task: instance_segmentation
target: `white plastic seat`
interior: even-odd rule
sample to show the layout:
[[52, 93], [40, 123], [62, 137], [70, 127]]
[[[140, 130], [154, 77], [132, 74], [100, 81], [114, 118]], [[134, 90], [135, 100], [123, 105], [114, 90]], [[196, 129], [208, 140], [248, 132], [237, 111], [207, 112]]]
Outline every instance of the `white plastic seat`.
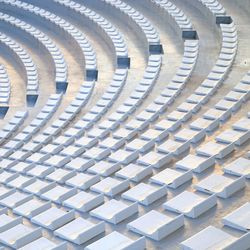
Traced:
[[52, 201], [56, 203], [62, 203], [62, 202], [75, 194], [76, 194], [76, 189], [72, 188], [64, 187], [56, 185], [56, 186], [52, 188], [46, 192], [42, 194], [41, 193], [41, 198]]
[[206, 178], [194, 185], [194, 188], [199, 191], [211, 194], [215, 194], [219, 197], [223, 198], [227, 198], [231, 196], [236, 192], [244, 188], [245, 186], [245, 182], [244, 177], [237, 178], [233, 179], [226, 176], [215, 174], [211, 174]]
[[163, 186], [163, 187], [156, 186], [143, 183], [139, 183], [139, 184], [131, 188], [127, 191], [122, 194], [122, 198], [128, 200], [140, 203], [141, 204], [147, 206], [159, 199], [167, 195], [167, 191], [166, 187]]
[[227, 164], [223, 167], [223, 171], [228, 174], [239, 176], [244, 176], [249, 179], [250, 177], [250, 160], [242, 157], [240, 157], [238, 158], [232, 162], [228, 164]]
[[13, 227], [17, 225], [22, 223], [22, 217], [12, 217], [4, 213], [0, 215], [0, 233], [4, 232], [4, 231], [8, 230]]
[[68, 163], [64, 166], [64, 167], [71, 170], [82, 171], [84, 171], [90, 167], [94, 165], [95, 162], [94, 159], [88, 159], [77, 157], [73, 159]]
[[247, 202], [240, 207], [235, 210], [229, 214], [225, 216], [222, 220], [222, 222], [223, 224], [232, 228], [246, 232], [249, 232], [250, 228], [250, 202]]
[[1, 170], [0, 171], [0, 183], [8, 183], [8, 182], [13, 180], [19, 176], [17, 175], [19, 174], [15, 173], [16, 174], [8, 172]]
[[51, 241], [46, 238], [42, 237], [39, 238], [20, 248], [20, 250], [29, 250], [33, 249], [40, 250], [44, 250], [45, 248], [51, 250], [66, 250], [67, 248], [67, 244], [68, 243], [64, 242], [57, 244]]
[[240, 146], [250, 139], [250, 132], [248, 131], [246, 132], [242, 131], [238, 131], [231, 129], [227, 129], [225, 130], [216, 136], [215, 140], [218, 142], [230, 144], [233, 143], [238, 146]]
[[219, 127], [220, 121], [219, 123], [219, 119], [215, 120], [211, 120], [203, 118], [199, 118], [197, 119], [191, 123], [189, 124], [190, 128], [198, 130], [205, 130], [209, 132], [213, 131], [214, 130]]
[[91, 148], [85, 152], [82, 156], [83, 158], [99, 160], [103, 160], [102, 159], [107, 157], [110, 153], [110, 149], [106, 149], [98, 147], [93, 147]]
[[145, 239], [146, 238], [142, 237], [137, 240], [134, 240], [134, 241], [127, 237], [122, 234], [119, 233], [115, 231], [111, 233], [100, 239], [89, 245], [84, 249], [89, 250], [98, 250], [101, 248], [102, 250], [115, 249], [119, 250], [124, 249], [132, 249], [141, 250], [145, 249]]
[[86, 192], [81, 191], [63, 202], [63, 205], [70, 208], [75, 209], [81, 212], [87, 212], [104, 203], [104, 195], [102, 194], [98, 194], [98, 195]]
[[63, 145], [47, 144], [47, 145], [43, 147], [40, 151], [42, 153], [48, 155], [53, 155], [58, 153], [63, 149]]
[[249, 244], [249, 240], [246, 235], [246, 238], [244, 235], [238, 238], [213, 226], [209, 226], [204, 229], [193, 236], [184, 241], [180, 244], [181, 248], [185, 250], [187, 249], [194, 250], [205, 250], [210, 248], [219, 249], [247, 249]]
[[172, 169], [168, 168], [154, 175], [150, 178], [150, 182], [161, 185], [167, 185], [167, 186], [175, 189], [187, 182], [191, 180], [193, 178], [192, 173], [192, 171], [181, 171], [174, 169]]
[[135, 220], [127, 224], [127, 228], [132, 231], [134, 232], [150, 238], [154, 240], [159, 241], [177, 230], [183, 226], [184, 226], [184, 217], [185, 216], [181, 215], [175, 217], [171, 217], [161, 213], [154, 210], [151, 210], [151, 211], [142, 216]]
[[72, 145], [65, 147], [61, 152], [60, 150], [60, 155], [64, 156], [68, 156], [72, 158], [74, 158], [81, 155], [81, 154], [85, 152], [85, 149], [83, 147], [79, 147]]
[[34, 199], [32, 199], [15, 208], [13, 210], [14, 213], [20, 215], [24, 217], [31, 218], [45, 211], [51, 207], [51, 203], [49, 202], [44, 202]]
[[216, 119], [223, 121], [227, 120], [231, 115], [231, 111], [229, 110], [221, 110], [213, 108], [210, 109], [203, 114], [203, 118], [211, 120], [218, 120]]
[[163, 204], [164, 209], [174, 212], [181, 213], [187, 216], [187, 217], [196, 218], [207, 211], [213, 207], [217, 204], [217, 200], [216, 195], [206, 196], [199, 195], [199, 194], [187, 191], [184, 191], [170, 200]]
[[0, 200], [0, 204], [3, 206], [10, 208], [12, 208], [12, 209], [23, 204], [24, 203], [32, 199], [32, 195], [28, 195], [23, 193], [17, 192], [15, 192]]
[[56, 186], [56, 183], [44, 181], [43, 180], [35, 179], [37, 180], [23, 189], [26, 192], [38, 195], [42, 195], [41, 194], [48, 191]]
[[35, 182], [35, 178], [24, 176], [21, 175], [19, 176], [13, 180], [7, 183], [8, 186], [19, 189], [22, 189], [31, 184], [34, 182]]
[[90, 187], [91, 190], [100, 193], [102, 193], [108, 196], [112, 197], [120, 193], [129, 188], [129, 181], [127, 180], [122, 180], [116, 179], [112, 177], [108, 177], [104, 179]]
[[128, 150], [134, 151], [145, 152], [149, 150], [153, 147], [154, 147], [154, 142], [153, 140], [151, 141], [144, 140], [137, 138], [133, 140], [127, 144], [126, 144], [125, 148]]
[[27, 171], [26, 174], [32, 176], [40, 177], [42, 178], [51, 173], [55, 170], [54, 169], [53, 167], [45, 166], [37, 164], [33, 167], [33, 168]]
[[[11, 193], [12, 195], [15, 191], [15, 189], [5, 188], [7, 187], [1, 186], [0, 189], [0, 200], [10, 195]], [[0, 213], [1, 215], [1, 211]]]
[[170, 154], [165, 154], [153, 151], [151, 151], [145, 154], [146, 155], [141, 156], [137, 159], [137, 163], [146, 166], [150, 166], [156, 168], [160, 168], [169, 163], [172, 159], [172, 155]]
[[190, 148], [190, 143], [188, 142], [181, 142], [169, 139], [170, 140], [168, 140], [157, 147], [157, 151], [160, 152], [167, 154], [171, 154], [176, 155], [178, 156], [186, 151]]
[[52, 155], [54, 156], [50, 156], [50, 158], [46, 159], [43, 163], [43, 164], [54, 167], [58, 168], [62, 167], [68, 163], [69, 161], [70, 163], [70, 157], [68, 156]]
[[33, 228], [26, 226], [22, 224], [19, 224], [5, 231], [0, 234], [0, 242], [10, 247], [15, 249], [19, 249], [23, 246], [41, 237], [42, 236], [42, 232], [41, 228]]
[[109, 176], [119, 170], [121, 167], [119, 163], [114, 163], [105, 161], [102, 161], [98, 162], [87, 170], [90, 173], [97, 174], [103, 176]]
[[97, 224], [95, 224], [82, 218], [77, 218], [72, 221], [61, 227], [54, 232], [55, 235], [74, 243], [78, 245], [82, 244], [91, 239], [104, 232], [105, 232], [105, 229], [104, 222], [101, 222]]
[[139, 154], [139, 152], [137, 151], [131, 152], [121, 149], [120, 149], [110, 154], [109, 158], [111, 161], [127, 165], [133, 161], [138, 158]]
[[139, 182], [145, 178], [146, 177], [152, 174], [152, 167], [148, 167], [140, 166], [141, 165], [131, 163], [131, 164], [128, 165], [124, 167], [119, 171], [115, 173], [116, 176], [124, 179], [128, 179], [133, 181], [135, 182]]
[[106, 221], [113, 224], [117, 224], [138, 212], [138, 207], [137, 203], [127, 204], [123, 202], [112, 199], [112, 200], [106, 202], [102, 205], [98, 207], [91, 211], [90, 210], [90, 215]]
[[176, 168], [177, 168], [185, 170], [192, 170], [193, 172], [200, 173], [207, 169], [207, 168], [211, 167], [215, 164], [215, 160], [214, 157], [205, 157], [197, 155], [189, 154], [181, 160], [177, 161], [176, 164]]
[[199, 131], [191, 129], [185, 128], [181, 130], [174, 135], [175, 140], [181, 141], [184, 142], [190, 141], [188, 142], [196, 143], [202, 140], [205, 136], [206, 135], [204, 130]]
[[232, 128], [239, 131], [249, 131], [250, 129], [250, 119], [246, 118], [242, 118], [240, 119], [232, 125]]
[[55, 207], [51, 207], [45, 211], [35, 216], [31, 219], [31, 222], [41, 226], [48, 229], [53, 230], [53, 231], [69, 222], [73, 220], [75, 216], [74, 211], [74, 210], [67, 212], [61, 209], [59, 209]]
[[124, 128], [120, 128], [113, 133], [113, 137], [117, 139], [122, 139], [129, 140], [133, 138], [135, 135], [136, 137], [137, 132], [136, 130], [132, 130]]
[[235, 148], [233, 143], [229, 144], [220, 143], [211, 141], [203, 145], [202, 145], [196, 149], [196, 153], [199, 155], [203, 155], [203, 156], [219, 158], [219, 159], [223, 158], [232, 152]]
[[79, 138], [79, 139], [75, 141], [75, 145], [79, 147], [90, 148], [94, 146], [98, 141], [98, 139], [96, 138], [83, 137]]
[[100, 147], [105, 148], [110, 148], [112, 150], [117, 150], [123, 146], [125, 142], [125, 140], [123, 139], [117, 139], [110, 137], [105, 138], [107, 139], [102, 140], [99, 144]]
[[150, 141], [154, 141], [159, 142], [168, 137], [169, 133], [167, 130], [163, 130], [163, 131], [155, 129], [148, 129], [148, 130], [141, 134], [140, 137], [141, 139]]
[[64, 184], [66, 181], [74, 176], [75, 176], [76, 173], [75, 172], [63, 169], [56, 169], [55, 171], [46, 176], [46, 179], [52, 181], [54, 181], [61, 184]]

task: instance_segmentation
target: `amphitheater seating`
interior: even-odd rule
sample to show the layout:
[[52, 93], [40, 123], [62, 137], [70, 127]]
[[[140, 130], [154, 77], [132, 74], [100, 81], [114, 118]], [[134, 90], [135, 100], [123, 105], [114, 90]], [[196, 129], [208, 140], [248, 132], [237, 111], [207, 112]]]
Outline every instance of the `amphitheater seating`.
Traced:
[[8, 106], [10, 97], [11, 89], [10, 83], [5, 67], [2, 65], [0, 65], [0, 102], [1, 104], [0, 111], [4, 117], [8, 110]]
[[[228, 1], [227, 6], [236, 18], [229, 16], [223, 5], [216, 0], [148, 0], [144, 1], [120, 0], [86, 0], [82, 1], [62, 0], [1, 0], [1, 25], [0, 44], [5, 51], [0, 56], [0, 109], [2, 116], [0, 135], [0, 248], [29, 249], [133, 249], [239, 249], [246, 250], [250, 247], [249, 218], [249, 186], [250, 170], [249, 149], [250, 129], [249, 98], [250, 74], [247, 68], [247, 51], [243, 37], [248, 35], [242, 25], [248, 17], [241, 17], [235, 9], [240, 7]], [[17, 74], [26, 85], [26, 89], [15, 87], [15, 78]], [[23, 103], [15, 96], [17, 90], [27, 98]], [[78, 81], [80, 75], [84, 78], [83, 82]]]

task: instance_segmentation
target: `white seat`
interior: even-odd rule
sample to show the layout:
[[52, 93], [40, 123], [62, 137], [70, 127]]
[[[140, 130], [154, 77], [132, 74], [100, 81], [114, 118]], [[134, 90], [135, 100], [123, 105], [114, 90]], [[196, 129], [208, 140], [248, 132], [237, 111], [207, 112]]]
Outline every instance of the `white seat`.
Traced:
[[110, 137], [105, 138], [107, 139], [102, 140], [99, 144], [100, 147], [105, 148], [110, 148], [112, 150], [117, 150], [123, 146], [125, 142], [126, 141], [122, 138], [123, 139], [117, 139]]
[[47, 160], [50, 156], [48, 154], [38, 153], [40, 152], [36, 152], [34, 153], [33, 153], [26, 158], [25, 161], [26, 161], [32, 164], [33, 163], [38, 163], [36, 164], [42, 163]]
[[15, 189], [10, 189], [3, 186], [1, 186], [0, 189], [0, 200], [10, 195], [11, 193], [12, 195], [15, 191]]
[[54, 233], [55, 235], [74, 243], [78, 245], [82, 244], [91, 239], [104, 232], [105, 230], [104, 222], [101, 222], [97, 224], [95, 224], [89, 221], [82, 218], [77, 218], [63, 226], [55, 231]]
[[83, 147], [79, 147], [72, 145], [65, 147], [61, 152], [60, 150], [60, 155], [64, 156], [68, 156], [72, 158], [78, 157], [79, 156], [86, 151], [85, 150]]
[[59, 209], [55, 207], [51, 207], [45, 211], [35, 216], [31, 219], [31, 222], [41, 226], [48, 229], [53, 230], [53, 231], [69, 222], [73, 220], [75, 216], [74, 211], [74, 210], [67, 212], [61, 209]]
[[53, 172], [46, 176], [46, 179], [52, 181], [54, 181], [58, 183], [63, 184], [69, 179], [76, 175], [77, 174], [73, 171], [71, 171], [63, 169], [59, 168], [61, 169], [57, 169]]
[[138, 212], [138, 207], [137, 203], [127, 204], [123, 202], [112, 199], [112, 200], [106, 202], [102, 205], [98, 207], [91, 211], [90, 210], [90, 215], [106, 221], [113, 224], [117, 224], [131, 216]]
[[137, 159], [137, 163], [146, 166], [150, 166], [156, 168], [160, 168], [169, 163], [172, 159], [172, 155], [166, 154], [161, 153], [153, 151], [151, 151], [145, 154], [146, 155], [141, 156]]
[[6, 245], [15, 249], [19, 249], [23, 246], [41, 237], [42, 236], [42, 232], [41, 228], [36, 228], [34, 229], [30, 227], [26, 226], [22, 224], [19, 224], [5, 231], [0, 234], [0, 242]]
[[98, 162], [87, 170], [90, 173], [97, 174], [103, 176], [109, 176], [119, 170], [121, 167], [119, 163], [114, 163], [105, 161], [102, 161]]
[[137, 202], [143, 205], [147, 206], [159, 199], [167, 195], [167, 191], [166, 187], [162, 186], [164, 187], [155, 186], [150, 184], [141, 183], [131, 188], [127, 191], [122, 194], [122, 198], [128, 200]]
[[35, 178], [24, 176], [21, 175], [19, 176], [13, 180], [7, 183], [8, 186], [13, 187], [18, 189], [22, 189], [31, 184], [34, 182], [35, 182]]
[[0, 233], [4, 232], [4, 231], [8, 230], [13, 227], [17, 225], [22, 223], [22, 217], [12, 217], [4, 213], [0, 215]]
[[52, 188], [46, 192], [41, 194], [41, 198], [52, 201], [56, 203], [62, 203], [62, 202], [75, 194], [76, 194], [76, 189], [74, 188], [63, 187], [61, 186], [56, 185], [56, 186]]
[[52, 156], [43, 162], [46, 165], [58, 168], [62, 167], [69, 162], [70, 162], [70, 158], [71, 157], [67, 156], [54, 155]]
[[250, 228], [250, 202], [248, 202], [244, 204], [243, 205], [232, 212], [224, 217], [223, 216], [222, 223], [225, 225], [245, 232], [249, 232]]
[[51, 207], [51, 203], [49, 202], [44, 202], [34, 199], [32, 199], [13, 209], [13, 212], [16, 214], [20, 215], [24, 217], [31, 218], [45, 211]]
[[104, 203], [104, 195], [102, 194], [97, 195], [95, 194], [90, 193], [81, 191], [63, 202], [63, 205], [70, 208], [75, 209], [81, 212], [87, 212]]
[[96, 143], [97, 145], [98, 139], [96, 138], [83, 137], [79, 138], [79, 139], [75, 141], [75, 145], [79, 147], [90, 148], [94, 146]]
[[188, 142], [196, 143], [200, 141], [204, 138], [206, 134], [204, 130], [202, 130], [200, 131], [187, 128], [185, 128], [181, 130], [174, 135], [175, 140], [181, 141], [184, 142]]
[[120, 128], [113, 133], [113, 137], [117, 139], [122, 139], [129, 140], [133, 138], [135, 135], [136, 137], [137, 132], [136, 130], [132, 130], [124, 128]]
[[232, 128], [236, 130], [243, 131], [249, 131], [250, 129], [250, 119], [246, 118], [242, 118], [240, 119], [232, 125]]
[[127, 224], [127, 228], [132, 231], [141, 235], [146, 236], [154, 240], [159, 241], [177, 230], [183, 226], [184, 226], [184, 216], [180, 215], [176, 217], [171, 217], [161, 213], [154, 210], [151, 210], [151, 211], [142, 216], [135, 220]]
[[147, 167], [141, 166], [140, 165], [131, 163], [131, 164], [128, 165], [124, 167], [119, 171], [115, 173], [116, 176], [124, 179], [128, 179], [133, 181], [135, 182], [139, 182], [145, 178], [146, 177], [152, 174], [152, 168], [151, 166]]
[[163, 204], [164, 209], [175, 212], [184, 214], [188, 217], [195, 218], [199, 217], [199, 216], [207, 211], [213, 207], [217, 204], [217, 200], [216, 195], [206, 196], [202, 196], [196, 193], [191, 192], [187, 191], [184, 191], [170, 200]]
[[244, 176], [249, 179], [250, 177], [250, 160], [242, 157], [240, 157], [238, 158], [232, 162], [228, 164], [227, 164], [223, 167], [223, 171], [228, 174], [239, 176]]
[[92, 147], [83, 154], [82, 157], [89, 159], [102, 160], [102, 159], [107, 157], [110, 153], [110, 149], [106, 149], [98, 147]]
[[137, 240], [134, 240], [134, 241], [127, 237], [122, 234], [119, 233], [115, 231], [111, 233], [100, 239], [89, 245], [84, 249], [87, 250], [96, 250], [103, 249], [101, 250], [115, 249], [119, 250], [124, 249], [132, 249], [141, 250], [145, 249], [145, 239], [146, 238], [142, 237]]
[[0, 171], [0, 183], [8, 183], [8, 182], [13, 180], [19, 176], [17, 175], [19, 174], [15, 173], [16, 174], [8, 172], [1, 170]]
[[229, 154], [233, 151], [234, 151], [234, 145], [233, 143], [229, 144], [220, 143], [211, 141], [203, 145], [202, 145], [196, 149], [196, 153], [199, 155], [203, 155], [203, 156], [219, 158], [219, 159], [223, 158]]
[[186, 151], [190, 148], [190, 143], [188, 142], [181, 142], [169, 139], [170, 140], [168, 140], [157, 147], [157, 151], [160, 152], [167, 154], [172, 154], [178, 156]]
[[64, 166], [65, 168], [78, 171], [84, 171], [90, 167], [94, 165], [95, 162], [94, 159], [88, 159], [77, 157], [73, 159], [68, 163]]
[[146, 130], [144, 133], [143, 132], [140, 136], [141, 139], [150, 141], [154, 141], [159, 142], [168, 137], [169, 133], [167, 130], [163, 130], [163, 131], [155, 129], [150, 129]]
[[66, 250], [67, 248], [67, 244], [68, 243], [64, 242], [57, 244], [51, 241], [46, 238], [42, 237], [39, 238], [20, 248], [20, 250], [29, 250], [33, 249], [40, 250], [44, 250], [45, 248], [51, 250]]
[[36, 181], [31, 184], [27, 186], [23, 189], [24, 191], [32, 194], [41, 195], [43, 193], [48, 191], [56, 186], [56, 183], [52, 182], [43, 181], [43, 180], [36, 179]]
[[24, 203], [32, 199], [32, 195], [28, 195], [23, 193], [17, 192], [15, 192], [0, 200], [0, 204], [9, 208], [13, 208], [12, 209], [23, 204]]
[[166, 185], [170, 187], [175, 189], [182, 185], [186, 182], [190, 181], [193, 177], [192, 175], [192, 171], [182, 171], [168, 168], [152, 176], [150, 179], [151, 182], [154, 183], [161, 185]]
[[112, 177], [108, 177], [104, 179], [90, 187], [91, 190], [100, 193], [102, 193], [108, 196], [112, 197], [120, 193], [129, 188], [129, 181], [127, 180], [122, 180], [116, 179]]
[[231, 110], [221, 110], [213, 108], [210, 109], [203, 114], [203, 118], [211, 120], [218, 120], [216, 119], [223, 121], [227, 120], [231, 115]]
[[111, 161], [116, 162], [127, 165], [133, 161], [138, 158], [139, 154], [139, 152], [137, 151], [131, 152], [121, 149], [120, 149], [110, 154], [109, 158]]
[[[219, 229], [212, 226], [208, 226], [208, 227], [204, 229], [198, 233], [188, 239], [184, 241], [180, 244], [182, 248], [182, 249], [187, 250], [185, 249], [196, 250], [205, 250], [210, 248], [219, 249], [234, 249], [229, 246], [234, 242], [235, 242], [237, 238]], [[248, 249], [246, 248], [241, 248], [244, 249]]]
[[191, 170], [194, 172], [200, 173], [207, 169], [207, 168], [211, 167], [215, 164], [215, 160], [214, 157], [205, 157], [197, 155], [189, 154], [181, 160], [177, 161], [176, 164], [176, 168], [182, 169], [185, 170]]
[[199, 118], [197, 119], [191, 123], [189, 124], [190, 128], [198, 130], [205, 130], [209, 132], [213, 131], [214, 130], [219, 127], [220, 121], [219, 123], [219, 119], [215, 120], [211, 120], [203, 118]]
[[37, 164], [33, 167], [33, 168], [27, 171], [26, 174], [29, 175], [43, 178], [44, 177], [53, 172], [54, 170], [54, 168], [53, 167], [45, 166]]
[[227, 129], [225, 130], [216, 136], [215, 140], [218, 142], [230, 144], [233, 143], [238, 146], [240, 146], [250, 139], [250, 131], [245, 132], [243, 131], [238, 131], [231, 129]]
[[127, 150], [136, 151], [142, 152], [142, 153], [147, 151], [151, 149], [153, 146], [154, 148], [154, 142], [153, 140], [151, 141], [144, 140], [137, 138], [131, 141], [132, 142], [127, 143], [125, 147]]
[[203, 192], [211, 194], [215, 194], [219, 197], [223, 198], [227, 198], [231, 196], [236, 192], [240, 190], [245, 187], [245, 182], [244, 177], [237, 178], [233, 179], [226, 176], [214, 174], [211, 174], [211, 175], [194, 185], [195, 189]]

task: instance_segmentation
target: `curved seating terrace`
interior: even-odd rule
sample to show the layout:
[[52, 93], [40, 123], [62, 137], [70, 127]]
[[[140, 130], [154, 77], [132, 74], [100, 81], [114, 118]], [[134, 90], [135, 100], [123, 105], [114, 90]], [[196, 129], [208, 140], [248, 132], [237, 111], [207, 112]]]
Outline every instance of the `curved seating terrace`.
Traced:
[[241, 4], [232, 0], [146, 0], [142, 1], [120, 0], [0, 0], [1, 7], [0, 22], [0, 144], [0, 249], [53, 249], [57, 250], [76, 249], [96, 250], [115, 249], [190, 249], [194, 250], [209, 249], [248, 250], [250, 246], [249, 201], [250, 157], [249, 153], [250, 127], [249, 101], [250, 95], [250, 77], [248, 40], [250, 36], [246, 28], [249, 21], [249, 4], [247, 0], [242, 0]]

